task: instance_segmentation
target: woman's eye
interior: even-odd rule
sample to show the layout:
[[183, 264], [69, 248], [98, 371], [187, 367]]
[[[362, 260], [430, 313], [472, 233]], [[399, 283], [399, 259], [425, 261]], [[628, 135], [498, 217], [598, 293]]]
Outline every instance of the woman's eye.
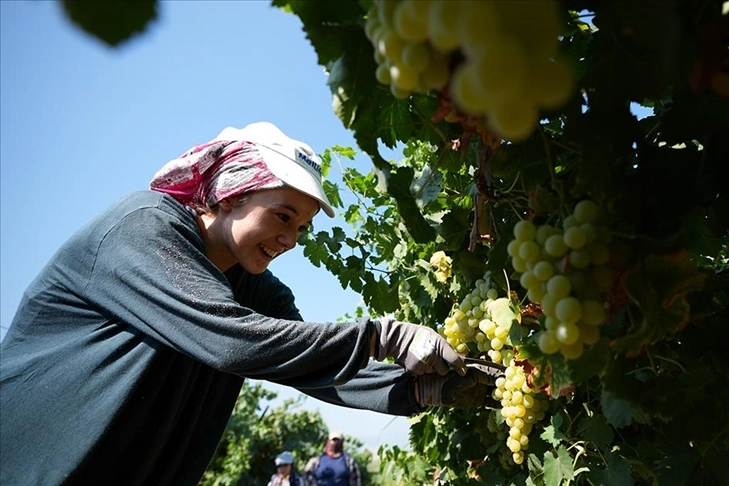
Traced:
[[277, 216], [284, 222], [287, 223], [292, 218], [288, 215], [283, 213], [281, 213]]

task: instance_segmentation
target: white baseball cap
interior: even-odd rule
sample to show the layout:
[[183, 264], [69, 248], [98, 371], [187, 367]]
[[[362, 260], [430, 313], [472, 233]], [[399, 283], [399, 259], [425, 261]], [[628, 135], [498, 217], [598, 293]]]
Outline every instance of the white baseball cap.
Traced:
[[334, 211], [323, 190], [321, 161], [311, 147], [305, 143], [288, 137], [276, 126], [269, 122], [256, 122], [239, 129], [232, 127], [225, 128], [214, 140], [248, 141], [256, 145], [264, 162], [275, 176], [291, 187], [314, 198], [319, 202], [320, 206], [329, 217], [334, 217]]

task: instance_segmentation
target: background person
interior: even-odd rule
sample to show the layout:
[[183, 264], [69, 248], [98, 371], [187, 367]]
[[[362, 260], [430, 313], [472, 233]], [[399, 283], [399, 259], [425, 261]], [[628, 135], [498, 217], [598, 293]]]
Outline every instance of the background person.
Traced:
[[332, 430], [329, 434], [322, 454], [309, 459], [305, 468], [305, 486], [361, 486], [361, 477], [359, 467], [354, 458], [344, 450], [344, 434], [338, 430]]
[[288, 451], [285, 451], [276, 456], [274, 463], [277, 469], [277, 473], [273, 474], [268, 483], [267, 486], [304, 486], [303, 480], [296, 472], [294, 466], [294, 457], [292, 452]]

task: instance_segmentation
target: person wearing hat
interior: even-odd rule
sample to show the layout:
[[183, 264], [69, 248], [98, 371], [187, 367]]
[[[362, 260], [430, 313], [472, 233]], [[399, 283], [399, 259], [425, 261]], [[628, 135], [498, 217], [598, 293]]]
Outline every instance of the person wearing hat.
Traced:
[[[419, 391], [421, 377], [429, 389], [457, 381], [470, 384], [463, 359], [431, 328], [386, 318], [332, 323], [306, 324], [295, 305], [292, 292], [268, 270], [269, 263], [289, 252], [320, 210], [331, 217], [335, 213], [323, 190], [320, 161], [309, 145], [291, 138], [271, 123], [257, 122], [241, 129], [227, 128], [211, 141], [194, 147], [164, 165], [153, 177], [149, 190], [135, 192], [117, 202], [67, 239], [26, 290], [0, 348], [0, 481], [4, 486], [23, 484], [52, 484], [197, 485], [216, 449], [246, 377], [288, 385], [329, 403], [395, 415], [412, 415], [430, 405], [451, 404], [450, 395]], [[492, 392], [489, 387], [476, 385], [473, 389], [484, 397]]]
[[329, 434], [322, 454], [311, 458], [307, 463], [305, 469], [305, 486], [361, 486], [361, 476], [358, 464], [352, 456], [344, 451], [344, 434], [338, 430], [332, 430]]
[[304, 486], [303, 479], [294, 471], [294, 455], [289, 451], [285, 451], [277, 455], [274, 461], [277, 469], [277, 471], [271, 478], [267, 485], [268, 486]]

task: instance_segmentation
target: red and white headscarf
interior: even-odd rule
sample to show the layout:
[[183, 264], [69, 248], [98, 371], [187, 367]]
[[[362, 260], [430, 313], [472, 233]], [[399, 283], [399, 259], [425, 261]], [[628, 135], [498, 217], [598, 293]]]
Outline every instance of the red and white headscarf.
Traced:
[[275, 176], [264, 162], [256, 146], [250, 142], [215, 140], [206, 144], [195, 146], [179, 157], [168, 162], [156, 173], [150, 184], [152, 190], [169, 194], [181, 203], [186, 205], [211, 207], [225, 198], [259, 190], [283, 187], [285, 183]]

